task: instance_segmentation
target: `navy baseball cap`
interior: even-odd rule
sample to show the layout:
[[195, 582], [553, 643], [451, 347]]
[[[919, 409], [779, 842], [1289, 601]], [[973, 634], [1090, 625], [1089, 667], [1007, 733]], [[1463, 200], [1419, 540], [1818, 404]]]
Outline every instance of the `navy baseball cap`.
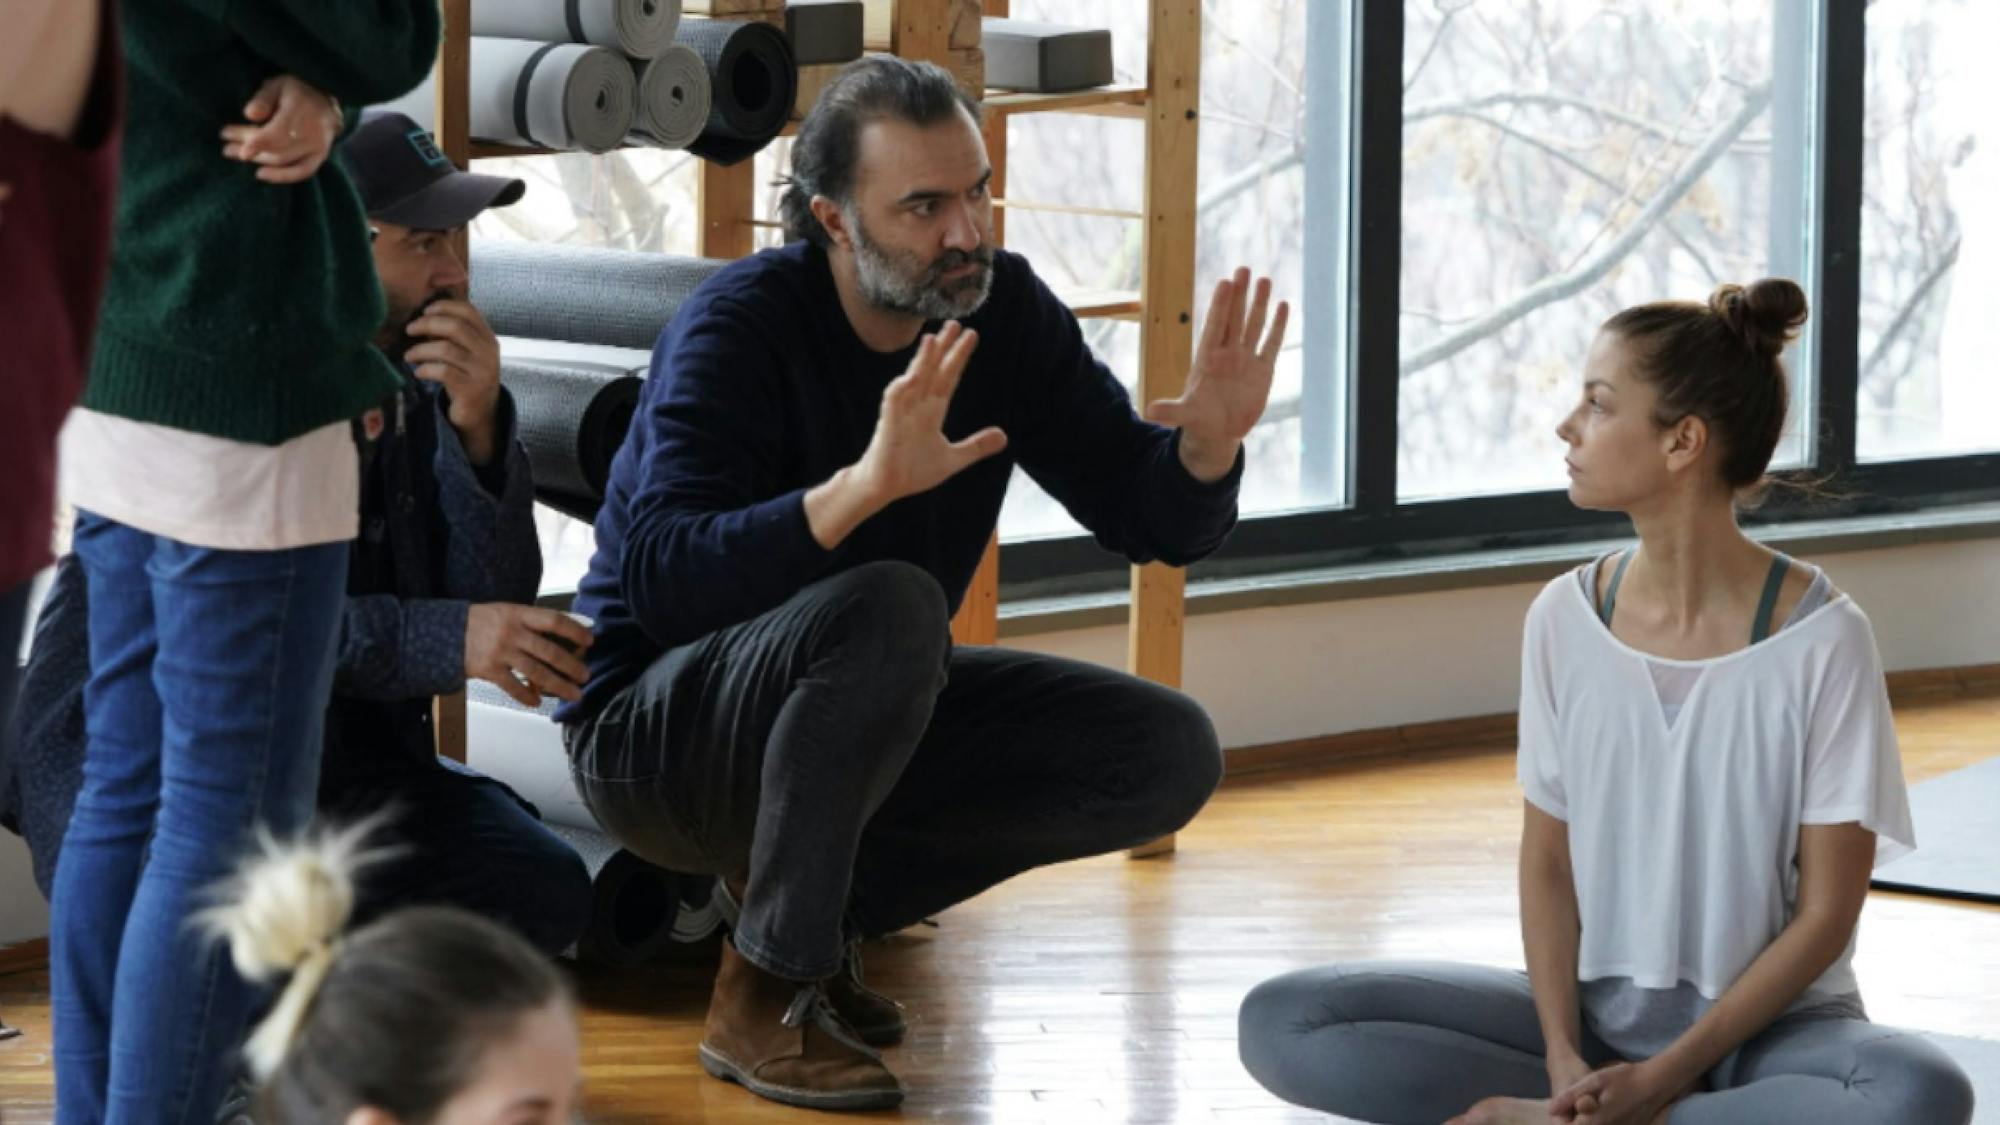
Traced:
[[422, 230], [452, 230], [465, 225], [488, 207], [511, 205], [524, 195], [525, 181], [458, 171], [438, 147], [432, 134], [404, 114], [385, 110], [365, 111], [360, 123], [339, 147], [338, 155], [371, 218]]

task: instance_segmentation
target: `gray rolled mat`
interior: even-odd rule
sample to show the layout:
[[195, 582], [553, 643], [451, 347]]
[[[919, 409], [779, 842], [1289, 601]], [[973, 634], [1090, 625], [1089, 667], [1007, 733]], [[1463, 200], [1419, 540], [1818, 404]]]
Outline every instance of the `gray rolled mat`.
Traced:
[[794, 0], [786, 6], [786, 28], [798, 66], [840, 64], [859, 59], [865, 51], [865, 6], [862, 0]]
[[724, 261], [644, 253], [481, 239], [471, 242], [470, 299], [498, 335], [652, 350], [664, 326], [696, 288], [728, 264]]
[[610, 48], [636, 58], [653, 58], [671, 45], [682, 15], [681, 0], [474, 0], [471, 15], [471, 35], [540, 41], [586, 43]]
[[733, 165], [756, 154], [777, 137], [788, 121], [796, 99], [797, 67], [788, 38], [781, 30], [760, 22], [705, 19], [683, 20], [676, 41], [693, 49], [705, 62], [711, 78], [712, 104], [707, 128], [687, 151], [718, 164]]
[[613, 459], [624, 437], [638, 403], [642, 379], [632, 369], [578, 361], [540, 361], [502, 360], [501, 380], [515, 403], [517, 434], [527, 454], [538, 494], [598, 501], [602, 499]]
[[[637, 80], [629, 60], [615, 50], [578, 44], [475, 37], [471, 41], [468, 89], [469, 133], [474, 139], [495, 143], [537, 146], [557, 150], [608, 151], [623, 144], [632, 129], [637, 107]], [[434, 76], [388, 106], [435, 130]]]
[[669, 947], [687, 894], [683, 877], [641, 860], [602, 832], [551, 824], [550, 829], [576, 849], [591, 875], [593, 891], [590, 919], [576, 945], [577, 958], [619, 969], [635, 966], [655, 958]]
[[672, 149], [686, 149], [697, 140], [706, 127], [713, 103], [708, 68], [699, 55], [683, 45], [671, 44], [655, 59], [633, 60], [638, 84], [638, 108], [631, 137], [634, 142]]

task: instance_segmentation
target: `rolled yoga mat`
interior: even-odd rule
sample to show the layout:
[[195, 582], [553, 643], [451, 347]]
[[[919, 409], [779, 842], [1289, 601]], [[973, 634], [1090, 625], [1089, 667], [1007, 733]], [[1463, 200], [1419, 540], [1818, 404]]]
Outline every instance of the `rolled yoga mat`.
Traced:
[[630, 139], [638, 143], [671, 149], [686, 149], [696, 141], [706, 127], [713, 104], [708, 67], [696, 52], [679, 44], [671, 44], [657, 57], [647, 60], [633, 60], [638, 86], [638, 106]]
[[785, 32], [764, 23], [708, 19], [683, 20], [676, 41], [691, 48], [702, 58], [710, 73], [712, 102], [707, 128], [687, 150], [716, 164], [733, 165], [758, 153], [779, 135], [789, 119], [796, 97], [797, 65]]
[[[579, 952], [598, 960], [644, 953], [648, 956], [705, 941], [722, 925], [711, 900], [712, 878], [668, 873], [625, 852], [627, 859], [616, 859], [614, 842], [601, 830], [576, 790], [558, 728], [551, 718], [557, 702], [549, 698], [537, 709], [526, 708], [483, 680], [468, 685], [467, 730], [468, 765], [506, 784], [539, 809], [545, 823], [580, 852], [598, 890], [592, 919]], [[670, 894], [675, 903], [672, 916], [665, 921], [666, 941], [656, 944], [652, 932], [658, 898]], [[638, 878], [656, 878], [667, 875], [674, 887], [658, 896]]]
[[672, 44], [683, 13], [680, 0], [473, 0], [470, 23], [472, 35], [551, 42], [585, 43], [610, 48], [632, 57], [647, 59], [655, 57]]
[[503, 360], [500, 378], [515, 402], [517, 434], [527, 454], [538, 496], [546, 493], [570, 500], [601, 501], [615, 454], [623, 441], [639, 400], [642, 370], [576, 361], [563, 362]]
[[471, 242], [470, 299], [498, 335], [652, 350], [666, 324], [698, 286], [730, 263], [724, 261], [646, 253], [481, 239]]
[[[637, 109], [637, 79], [629, 59], [615, 50], [578, 44], [476, 37], [471, 40], [468, 89], [469, 133], [474, 139], [494, 143], [533, 146], [556, 150], [607, 151], [622, 146], [632, 129]], [[408, 94], [386, 105], [435, 130], [435, 113], [434, 75]]]
[[682, 877], [641, 860], [603, 832], [557, 825], [551, 830], [571, 845], [582, 858], [593, 882], [590, 917], [576, 947], [577, 958], [620, 969], [651, 961], [671, 945], [685, 894]]

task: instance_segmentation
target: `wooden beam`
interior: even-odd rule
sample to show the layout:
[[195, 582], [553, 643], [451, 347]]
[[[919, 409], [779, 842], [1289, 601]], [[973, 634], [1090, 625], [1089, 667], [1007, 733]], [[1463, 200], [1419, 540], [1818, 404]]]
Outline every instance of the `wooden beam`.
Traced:
[[702, 161], [698, 205], [701, 222], [697, 252], [699, 256], [720, 259], [734, 259], [748, 256], [754, 249], [755, 160], [747, 159], [731, 167], [724, 167], [713, 162]]
[[[1148, 75], [1143, 302], [1138, 400], [1143, 404], [1181, 394], [1192, 357], [1201, 22], [1200, 0], [1152, 0], [1148, 33]], [[1185, 572], [1157, 565], [1134, 568], [1131, 584], [1132, 613], [1128, 664], [1134, 674], [1176, 689], [1181, 685], [1185, 589]], [[1173, 850], [1169, 839], [1132, 851], [1135, 858]]]
[[[470, 152], [468, 91], [469, 83], [470, 23], [472, 0], [442, 0], [443, 29], [434, 85], [436, 101], [436, 139], [441, 151], [460, 171], [469, 168]], [[462, 691], [434, 699], [434, 733], [438, 755], [461, 764], [467, 760], [466, 697]], [[460, 262], [469, 262], [468, 233], [463, 227], [450, 235], [450, 246]]]
[[[954, 643], [962, 645], [992, 645], [998, 643], [999, 565], [999, 540], [997, 532], [992, 536], [952, 625]], [[1008, 144], [1008, 125], [1004, 115], [987, 117], [984, 128], [984, 137], [992, 173], [989, 196], [994, 198], [1004, 197], [1006, 190]], [[993, 212], [993, 237], [996, 245], [1005, 245], [1005, 213], [997, 206]], [[1009, 0], [986, 0], [985, 11], [989, 14], [1005, 16]]]

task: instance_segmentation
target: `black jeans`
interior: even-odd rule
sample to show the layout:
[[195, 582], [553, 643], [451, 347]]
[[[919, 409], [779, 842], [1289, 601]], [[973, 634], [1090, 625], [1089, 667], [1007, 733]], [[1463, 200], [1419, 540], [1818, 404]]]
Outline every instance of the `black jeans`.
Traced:
[[358, 877], [354, 926], [359, 926], [395, 909], [418, 905], [457, 907], [507, 926], [552, 957], [578, 940], [591, 916], [592, 878], [578, 854], [538, 820], [531, 807], [500, 782], [438, 760], [361, 774], [322, 777], [319, 814], [340, 824], [387, 809], [392, 819], [368, 844], [389, 851], [386, 860], [363, 868]]
[[668, 652], [596, 715], [566, 732], [579, 791], [606, 830], [641, 857], [670, 869], [748, 878], [737, 949], [760, 967], [789, 979], [819, 979], [838, 970], [847, 929], [864, 936], [892, 933], [1030, 868], [1134, 846], [1181, 828], [1204, 805], [1219, 781], [1223, 761], [1211, 721], [1195, 702], [1178, 693], [1099, 666], [999, 648], [951, 649], [945, 596], [927, 572], [902, 563], [872, 563], [824, 579], [772, 612]]

